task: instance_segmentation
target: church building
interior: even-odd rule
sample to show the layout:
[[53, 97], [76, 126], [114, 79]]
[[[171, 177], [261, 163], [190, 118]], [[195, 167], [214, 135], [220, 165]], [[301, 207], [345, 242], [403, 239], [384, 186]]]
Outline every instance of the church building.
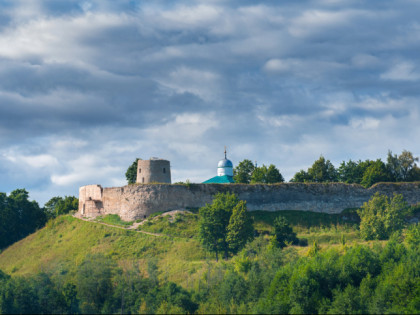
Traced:
[[226, 153], [226, 149], [224, 150], [225, 157], [224, 159], [219, 161], [218, 164], [217, 172], [217, 176], [214, 177], [207, 180], [203, 182], [203, 184], [216, 183], [221, 184], [225, 184], [234, 183], [233, 176], [233, 166], [232, 162], [228, 159], [227, 158]]

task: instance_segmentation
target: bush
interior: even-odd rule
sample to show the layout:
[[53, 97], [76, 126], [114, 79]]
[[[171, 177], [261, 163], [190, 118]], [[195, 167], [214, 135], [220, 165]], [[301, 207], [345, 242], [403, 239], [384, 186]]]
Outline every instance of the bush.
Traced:
[[409, 227], [406, 233], [405, 242], [406, 240], [407, 244], [413, 248], [418, 248], [420, 245], [420, 226], [417, 222], [417, 224], [414, 224]]
[[408, 211], [408, 207], [401, 194], [394, 194], [394, 197], [390, 199], [386, 195], [382, 195], [377, 192], [369, 201], [364, 204], [358, 212], [361, 220], [360, 227], [361, 236], [366, 240], [371, 240], [376, 239], [381, 240], [388, 239], [393, 232], [402, 229], [404, 226], [404, 218]]
[[292, 244], [296, 244], [300, 242], [299, 241], [295, 233], [292, 228], [287, 221], [283, 216], [280, 216], [275, 219], [274, 224], [275, 232], [275, 236], [274, 240], [276, 245], [281, 248], [286, 247], [288, 243]]

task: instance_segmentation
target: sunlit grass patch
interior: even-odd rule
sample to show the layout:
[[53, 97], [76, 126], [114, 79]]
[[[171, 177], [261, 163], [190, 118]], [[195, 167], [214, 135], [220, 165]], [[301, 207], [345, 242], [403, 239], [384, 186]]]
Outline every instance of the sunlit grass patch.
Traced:
[[133, 221], [123, 221], [118, 214], [109, 214], [108, 215], [102, 216], [98, 216], [96, 219], [96, 221], [105, 223], [113, 225], [117, 225], [125, 227], [131, 226], [133, 223]]

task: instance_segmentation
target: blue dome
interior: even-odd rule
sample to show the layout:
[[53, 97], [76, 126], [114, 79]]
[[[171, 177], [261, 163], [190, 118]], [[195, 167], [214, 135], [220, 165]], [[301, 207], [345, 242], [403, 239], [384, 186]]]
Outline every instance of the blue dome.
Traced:
[[222, 159], [224, 160], [220, 160], [218, 163], [218, 168], [223, 168], [228, 167], [232, 168], [233, 166], [232, 162], [231, 161], [227, 159]]

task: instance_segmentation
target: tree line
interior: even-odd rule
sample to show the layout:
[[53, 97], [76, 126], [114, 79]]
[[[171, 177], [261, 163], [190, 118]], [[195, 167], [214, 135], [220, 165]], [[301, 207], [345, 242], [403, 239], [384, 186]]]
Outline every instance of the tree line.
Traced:
[[[330, 161], [322, 156], [317, 160], [306, 170], [301, 170], [294, 175], [290, 182], [310, 183], [331, 182], [339, 182], [353, 184], [360, 184], [365, 187], [369, 187], [379, 182], [405, 182], [420, 181], [420, 168], [416, 165], [420, 158], [414, 157], [411, 152], [404, 150], [400, 155], [394, 154], [390, 150], [388, 153], [386, 163], [379, 159], [374, 160], [344, 161], [336, 168]], [[235, 182], [248, 184], [257, 183], [262, 183], [267, 184], [284, 182], [284, 179], [279, 170], [272, 163], [268, 168], [264, 165], [260, 167], [255, 166], [250, 160], [244, 159], [234, 170], [234, 178]]]
[[43, 227], [49, 219], [53, 219], [59, 215], [68, 213], [72, 210], [78, 209], [78, 199], [72, 196], [58, 197], [53, 197], [46, 203], [44, 207], [40, 207], [36, 201], [30, 201], [28, 192], [24, 189], [17, 189], [8, 194], [0, 192], [0, 250], [10, 245]]
[[[146, 278], [137, 266], [125, 271], [118, 267], [115, 261], [101, 254], [93, 254], [87, 256], [70, 277], [51, 277], [48, 273], [42, 272], [35, 275], [22, 277], [11, 277], [0, 271], [0, 314], [111, 314], [115, 313], [126, 314], [136, 314], [141, 313], [146, 314], [157, 313], [164, 314], [168, 313], [177, 314], [194, 313], [199, 305], [192, 300], [191, 293], [172, 282], [158, 280], [159, 271], [154, 260], [149, 261], [147, 271], [148, 276]], [[68, 273], [67, 269], [62, 275]]]

